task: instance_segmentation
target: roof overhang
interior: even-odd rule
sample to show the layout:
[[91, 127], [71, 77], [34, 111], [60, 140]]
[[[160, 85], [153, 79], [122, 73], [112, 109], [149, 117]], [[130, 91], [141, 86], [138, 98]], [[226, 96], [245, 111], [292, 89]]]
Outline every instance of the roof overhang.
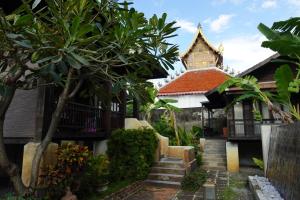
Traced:
[[208, 91], [191, 91], [189, 92], [183, 92], [169, 93], [159, 93], [158, 96], [171, 96], [186, 95], [195, 95], [200, 94], [204, 94]]
[[252, 67], [237, 75], [237, 77], [242, 77], [247, 75], [257, 69], [268, 63], [274, 59], [275, 59], [279, 58], [280, 54], [277, 53], [273, 55], [262, 61], [258, 63]]

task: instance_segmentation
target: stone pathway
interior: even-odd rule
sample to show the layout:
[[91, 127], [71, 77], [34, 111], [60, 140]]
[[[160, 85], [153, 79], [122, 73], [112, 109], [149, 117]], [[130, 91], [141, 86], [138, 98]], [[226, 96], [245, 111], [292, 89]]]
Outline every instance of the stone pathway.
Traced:
[[[247, 184], [247, 179], [248, 175], [253, 175], [257, 174], [260, 175], [261, 171], [251, 168], [241, 168], [239, 173], [230, 173], [224, 170], [208, 170], [208, 179], [216, 182], [217, 199], [220, 200], [254, 200], [253, 196]], [[146, 184], [143, 190], [132, 196], [126, 200], [204, 200], [204, 188], [200, 187], [196, 192], [183, 191], [177, 188], [168, 186], [156, 185]], [[224, 198], [224, 191], [226, 194], [226, 191], [231, 194], [234, 193], [234, 196], [229, 195], [229, 197]]]
[[[227, 171], [221, 170], [208, 170], [208, 181], [216, 182], [217, 199], [221, 199], [220, 197], [222, 193], [229, 183], [229, 174]], [[203, 200], [204, 198], [204, 188], [202, 187], [195, 192], [191, 192], [183, 191], [182, 190], [178, 191], [174, 198], [171, 200]]]
[[168, 200], [172, 199], [178, 190], [177, 188], [171, 187], [166, 187], [159, 185], [145, 185], [144, 189], [139, 192], [136, 194], [126, 199], [129, 200]]

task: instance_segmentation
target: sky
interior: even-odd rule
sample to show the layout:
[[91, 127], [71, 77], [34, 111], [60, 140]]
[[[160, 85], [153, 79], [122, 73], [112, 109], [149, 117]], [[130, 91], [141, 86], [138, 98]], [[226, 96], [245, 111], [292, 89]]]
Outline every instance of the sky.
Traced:
[[[201, 25], [204, 33], [209, 42], [217, 48], [222, 43], [224, 47], [224, 65], [234, 69], [237, 72], [241, 72], [272, 55], [274, 52], [261, 47], [261, 42], [265, 40], [264, 36], [256, 29], [260, 22], [270, 26], [276, 21], [284, 20], [293, 17], [300, 16], [300, 0], [130, 0], [134, 3], [133, 5], [137, 10], [145, 13], [146, 17], [150, 17], [154, 14], [161, 15], [163, 12], [168, 14], [168, 21], [177, 21], [176, 25], [181, 27], [177, 32], [178, 36], [169, 41], [179, 45], [180, 53], [185, 52], [190, 45], [195, 35], [199, 22]], [[177, 72], [184, 66], [179, 62], [175, 64]]]

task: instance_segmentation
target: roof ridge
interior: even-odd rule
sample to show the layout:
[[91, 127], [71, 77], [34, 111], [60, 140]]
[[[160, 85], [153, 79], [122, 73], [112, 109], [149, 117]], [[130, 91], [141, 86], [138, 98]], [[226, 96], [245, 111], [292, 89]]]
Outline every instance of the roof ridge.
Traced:
[[192, 69], [185, 71], [187, 72], [200, 71], [204, 71], [213, 70], [221, 72], [227, 75], [232, 76], [230, 74], [219, 68], [215, 66], [213, 67], [209, 67], [197, 69]]

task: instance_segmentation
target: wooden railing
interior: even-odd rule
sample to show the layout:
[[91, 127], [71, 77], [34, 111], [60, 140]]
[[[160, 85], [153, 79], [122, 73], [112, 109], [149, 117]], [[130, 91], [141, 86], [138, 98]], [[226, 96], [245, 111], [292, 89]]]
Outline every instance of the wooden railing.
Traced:
[[87, 133], [94, 133], [102, 129], [101, 122], [103, 121], [101, 120], [102, 114], [101, 115], [102, 110], [99, 108], [78, 103], [70, 102], [65, 107], [61, 115], [61, 117], [59, 127], [60, 128], [76, 129]]
[[[60, 120], [55, 138], [61, 138], [68, 139], [72, 138], [74, 139], [79, 138], [83, 138], [103, 137], [107, 137], [110, 132], [114, 130], [119, 128], [123, 128], [124, 124], [124, 117], [120, 108], [112, 105], [111, 118], [111, 127], [107, 127], [104, 109], [93, 106], [78, 103], [74, 102], [68, 102], [65, 106], [60, 116]], [[44, 115], [44, 123], [46, 130], [50, 123], [53, 112], [55, 108], [55, 104], [50, 104], [46, 109]]]
[[259, 121], [251, 119], [236, 119], [234, 120], [227, 120], [228, 125], [227, 123], [229, 134], [229, 138], [241, 138], [248, 139], [246, 138], [253, 139], [260, 139], [261, 131], [261, 125], [263, 124], [267, 124], [280, 123], [280, 121], [275, 121], [272, 119], [264, 119], [261, 121]]

